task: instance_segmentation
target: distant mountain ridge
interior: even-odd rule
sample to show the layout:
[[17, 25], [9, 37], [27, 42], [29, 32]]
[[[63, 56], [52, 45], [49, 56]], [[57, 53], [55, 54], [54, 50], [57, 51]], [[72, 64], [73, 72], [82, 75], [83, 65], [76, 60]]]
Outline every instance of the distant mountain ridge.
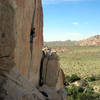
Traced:
[[93, 36], [89, 38], [75, 42], [75, 45], [86, 46], [100, 46], [100, 35], [97, 35]]
[[75, 41], [67, 40], [65, 41], [54, 41], [48, 42], [44, 42], [44, 45], [64, 45], [65, 44], [69, 46], [72, 45], [74, 45]]
[[100, 46], [100, 35], [94, 35], [96, 36], [89, 37], [89, 38], [78, 41], [73, 41], [69, 40], [63, 41], [54, 41], [48, 42], [44, 42], [44, 45], [64, 45], [71, 46], [75, 45], [82, 46]]

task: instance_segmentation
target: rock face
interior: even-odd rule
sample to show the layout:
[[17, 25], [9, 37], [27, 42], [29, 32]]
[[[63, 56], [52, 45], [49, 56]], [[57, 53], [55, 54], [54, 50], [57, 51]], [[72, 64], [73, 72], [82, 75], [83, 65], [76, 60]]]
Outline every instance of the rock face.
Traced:
[[61, 68], [60, 67], [58, 54], [57, 56], [56, 52], [54, 52], [47, 50], [47, 52], [44, 51], [44, 53], [43, 62], [41, 67], [42, 67], [41, 71], [43, 72], [41, 74], [42, 78], [41, 76], [42, 82], [41, 80], [42, 84], [45, 84], [49, 86], [50, 87], [56, 87], [56, 89], [57, 91], [62, 88], [63, 88], [65, 80], [65, 77], [63, 72]]
[[59, 57], [55, 57], [55, 54], [54, 56], [53, 54], [48, 56], [44, 59], [47, 59], [47, 62], [44, 62], [43, 69], [43, 74], [46, 74], [42, 76], [45, 76], [43, 77], [44, 83], [50, 86], [56, 86], [58, 75], [59, 71], [58, 58]]
[[91, 37], [87, 39], [78, 41], [79, 42], [75, 42], [76, 45], [85, 46], [100, 46], [100, 35], [96, 35], [96, 36]]
[[3, 72], [2, 75], [0, 72], [0, 100], [45, 100], [45, 97], [41, 94], [39, 90], [34, 87], [33, 84], [32, 84], [24, 77], [18, 72], [16, 68], [12, 68], [12, 70], [8, 73]]
[[[41, 51], [43, 43], [42, 30], [43, 32], [43, 15], [42, 11], [41, 0], [5, 0], [1, 0], [0, 3], [0, 23], [1, 21], [0, 28], [0, 66], [1, 64], [0, 69], [9, 71], [12, 68], [16, 66], [21, 74], [22, 74], [28, 79], [36, 84], [38, 84], [39, 78], [40, 65], [41, 57]], [[30, 43], [30, 34], [33, 29], [33, 27], [35, 31], [34, 32], [35, 35], [33, 39], [33, 43]]]
[[47, 93], [44, 95], [48, 94], [47, 95], [46, 99], [49, 100], [66, 100], [66, 91], [62, 88], [58, 91], [56, 91], [55, 87], [49, 87], [45, 85], [39, 89], [42, 93], [43, 90], [43, 93]]
[[[43, 13], [42, 9], [41, 0], [0, 0], [0, 51], [0, 100], [48, 100], [46, 99], [53, 100], [58, 100], [57, 98], [59, 95], [59, 100], [65, 100], [63, 97], [67, 95], [60, 91], [64, 90], [63, 86], [63, 75], [58, 64], [58, 60], [57, 57], [49, 55], [48, 58], [45, 57], [44, 61], [42, 57], [43, 35]], [[40, 87], [39, 83], [42, 79], [43, 78], [44, 84], [43, 82], [43, 87], [45, 83], [46, 88], [42, 87]], [[46, 63], [46, 65], [44, 64], [44, 70], [41, 70], [42, 63]], [[44, 77], [41, 78], [41, 75], [44, 75]], [[54, 91], [54, 94], [52, 94], [52, 91]], [[45, 70], [46, 67], [47, 70]]]

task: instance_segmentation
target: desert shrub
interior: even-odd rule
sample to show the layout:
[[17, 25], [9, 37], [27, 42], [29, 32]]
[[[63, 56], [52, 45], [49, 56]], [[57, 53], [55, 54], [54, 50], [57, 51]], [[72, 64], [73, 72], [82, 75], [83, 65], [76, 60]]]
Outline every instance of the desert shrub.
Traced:
[[72, 88], [66, 88], [68, 99], [69, 100], [100, 100], [100, 94], [99, 93], [95, 93], [92, 87], [87, 86], [86, 88], [79, 87], [75, 86], [70, 87]]
[[96, 100], [100, 100], [100, 93], [93, 93], [93, 98]]
[[67, 75], [65, 78], [66, 78], [66, 82], [69, 82], [70, 80], [70, 76]]
[[88, 86], [87, 85], [86, 90], [85, 92], [91, 94], [95, 93], [94, 92], [94, 91], [93, 87]]
[[80, 93], [77, 95], [77, 99], [75, 100], [100, 100], [100, 94], [98, 93], [96, 93], [92, 92], [94, 93], [86, 92], [84, 93]]
[[67, 94], [68, 96], [72, 96], [70, 97], [76, 99], [77, 95], [79, 94], [77, 93], [81, 93], [85, 90], [81, 87], [73, 86], [70, 88], [66, 88]]
[[100, 74], [96, 76], [96, 80], [100, 80]]
[[73, 82], [80, 80], [80, 76], [79, 78], [76, 74], [72, 74], [71, 78], [70, 76], [66, 76], [66, 79], [67, 81], [72, 83]]
[[75, 100], [92, 100], [93, 98], [91, 97], [93, 96], [86, 93], [80, 93], [77, 95], [77, 99]]
[[89, 82], [96, 81], [96, 76], [92, 75], [91, 77], [87, 77], [87, 79]]
[[82, 79], [84, 80], [81, 80], [83, 84], [84, 87], [89, 85], [87, 81], [88, 80]]

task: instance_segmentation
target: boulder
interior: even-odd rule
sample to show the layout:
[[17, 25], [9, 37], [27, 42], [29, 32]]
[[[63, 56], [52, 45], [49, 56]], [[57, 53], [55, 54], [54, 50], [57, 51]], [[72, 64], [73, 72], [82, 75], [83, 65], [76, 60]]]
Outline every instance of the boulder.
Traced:
[[24, 78], [26, 77], [24, 77], [18, 72], [16, 68], [12, 68], [9, 73], [5, 72], [0, 72], [0, 100], [45, 100], [45, 98], [39, 91], [36, 87], [33, 87], [33, 86], [29, 81]]
[[55, 53], [51, 52], [50, 54], [50, 51], [48, 52], [45, 51], [44, 56], [42, 61], [43, 61], [41, 68], [42, 66], [41, 70], [42, 70], [41, 76], [43, 77], [41, 79], [43, 83], [41, 84], [46, 84], [48, 86], [52, 87], [56, 87], [57, 92], [60, 88], [63, 88], [65, 80], [65, 77], [63, 72], [61, 68], [60, 69], [59, 59], [58, 55], [54, 52]]
[[39, 89], [42, 94], [46, 95], [46, 99], [49, 100], [62, 100], [61, 96], [56, 92], [56, 88], [54, 87], [50, 87], [45, 85], [43, 86]]
[[57, 55], [50, 55], [48, 58], [48, 60], [46, 68], [46, 78], [45, 83], [46, 81], [45, 85], [46, 84], [49, 86], [56, 86], [56, 85], [58, 78], [59, 68], [58, 61], [58, 57], [54, 57]]
[[63, 88], [60, 89], [56, 92], [61, 96], [62, 100], [67, 100], [67, 97], [66, 90]]

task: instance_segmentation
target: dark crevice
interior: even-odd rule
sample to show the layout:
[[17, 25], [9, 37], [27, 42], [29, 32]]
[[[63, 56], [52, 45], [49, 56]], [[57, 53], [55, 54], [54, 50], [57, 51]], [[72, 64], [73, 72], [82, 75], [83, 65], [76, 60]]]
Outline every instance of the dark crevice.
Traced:
[[43, 91], [40, 91], [43, 96], [48, 97], [47, 93]]
[[43, 52], [41, 61], [40, 70], [40, 77], [39, 84], [41, 87], [44, 83], [43, 82], [43, 64], [45, 56], [44, 50]]
[[36, 8], [36, 0], [34, 0], [34, 7], [32, 19], [30, 33], [30, 54], [31, 54], [30, 67], [28, 72], [28, 76], [30, 79], [30, 75], [32, 64], [32, 57], [33, 49], [33, 45], [35, 34], [34, 22], [35, 18]]
[[2, 36], [0, 37], [5, 38], [5, 33], [2, 33]]
[[0, 56], [0, 58], [8, 58], [10, 56]]
[[[3, 88], [3, 85], [6, 84], [6, 80], [2, 79], [0, 79], [0, 100], [4, 100], [4, 98], [8, 95], [7, 90]], [[1, 78], [1, 77], [0, 76], [0, 78]]]
[[36, 10], [36, 0], [34, 1], [35, 3], [35, 5], [33, 13], [32, 22], [31, 26], [30, 39], [30, 46], [31, 58], [32, 60], [32, 56], [33, 46], [33, 40], [35, 36], [35, 32], [34, 23]]

